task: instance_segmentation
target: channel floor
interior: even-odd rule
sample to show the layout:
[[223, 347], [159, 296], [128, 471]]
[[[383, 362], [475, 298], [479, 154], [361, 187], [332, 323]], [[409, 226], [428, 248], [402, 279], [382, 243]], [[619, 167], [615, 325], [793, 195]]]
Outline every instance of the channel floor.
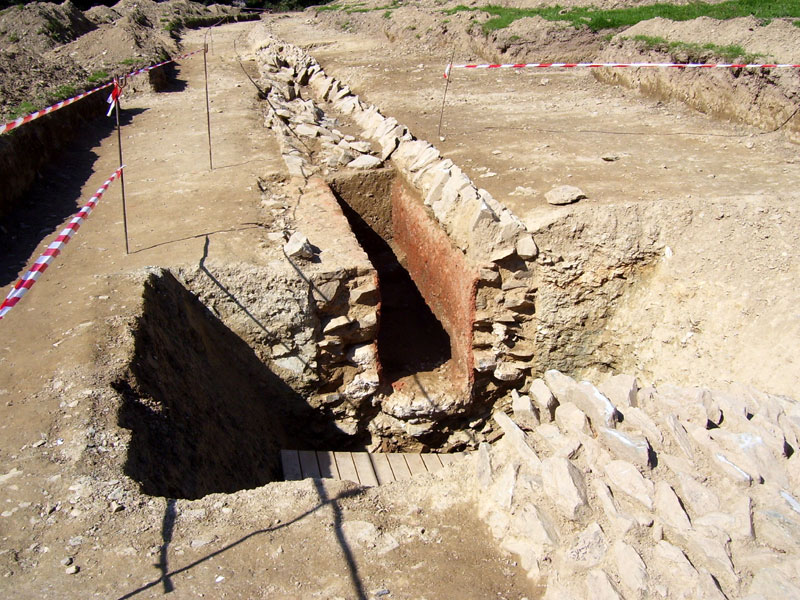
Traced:
[[351, 481], [367, 487], [409, 479], [414, 476], [438, 471], [451, 464], [466, 453], [439, 454], [435, 453], [383, 453], [295, 450], [281, 450], [281, 459], [285, 480], [301, 480], [307, 478], [327, 478]]

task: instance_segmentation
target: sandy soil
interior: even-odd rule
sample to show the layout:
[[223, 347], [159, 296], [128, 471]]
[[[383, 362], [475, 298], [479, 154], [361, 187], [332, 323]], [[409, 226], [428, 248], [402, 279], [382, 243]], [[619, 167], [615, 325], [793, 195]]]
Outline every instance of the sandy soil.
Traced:
[[[123, 129], [131, 254], [125, 255], [119, 185], [115, 184], [51, 269], [4, 321], [0, 358], [0, 508], [0, 595], [17, 598], [158, 597], [171, 590], [175, 597], [306, 598], [534, 598], [515, 561], [500, 554], [456, 478], [364, 492], [351, 484], [280, 483], [232, 495], [213, 495], [194, 502], [147, 497], [121, 472], [128, 433], [117, 425], [117, 407], [108, 380], [129, 359], [122, 350], [130, 318], [141, 302], [141, 279], [148, 266], [194, 266], [203, 258], [208, 239], [207, 264], [260, 263], [270, 218], [262, 213], [257, 177], [277, 183], [286, 176], [272, 136], [263, 129], [252, 90], [234, 57], [233, 40], [244, 36], [251, 25], [243, 24], [214, 29], [214, 53], [209, 60], [215, 170], [208, 171], [201, 55], [180, 65], [175, 86], [167, 93], [138, 95], [123, 102], [131, 120]], [[31, 196], [69, 195], [75, 207], [89, 196], [117, 165], [116, 135], [98, 126], [50, 171]], [[22, 225], [37, 222], [38, 213], [19, 213], [4, 223], [21, 244], [41, 240], [29, 254], [37, 257], [64, 219], [43, 230]], [[188, 49], [200, 46], [203, 33], [194, 31], [185, 41]], [[5, 295], [12, 281], [7, 275], [1, 292]]]
[[[444, 88], [442, 71], [450, 56], [431, 56], [429, 50], [399, 41], [391, 44], [370, 26], [351, 33], [336, 28], [335, 16], [321, 24], [307, 14], [273, 20], [274, 33], [310, 49], [326, 70], [348, 83], [354, 92], [408, 126], [417, 137], [431, 141], [482, 186], [519, 215], [534, 231], [558, 220], [588, 223], [607, 220], [624, 222], [625, 206], [635, 202], [658, 207], [643, 227], [664, 228], [660, 243], [677, 259], [661, 261], [630, 292], [596, 345], [603, 347], [597, 363], [613, 365], [614, 370], [634, 372], [645, 381], [726, 387], [734, 381], [792, 396], [798, 381], [794, 357], [800, 328], [796, 309], [800, 273], [797, 268], [798, 194], [792, 184], [800, 175], [797, 147], [780, 132], [766, 133], [751, 127], [716, 121], [679, 103], [644, 99], [636, 92], [599, 83], [586, 71], [454, 71], [448, 90], [441, 134], [445, 141], [437, 141]], [[543, 195], [556, 185], [577, 185], [589, 198], [569, 208], [547, 205]], [[553, 253], [571, 251], [570, 244], [553, 243]], [[585, 236], [604, 234], [588, 227]], [[457, 55], [456, 62], [478, 58]]]

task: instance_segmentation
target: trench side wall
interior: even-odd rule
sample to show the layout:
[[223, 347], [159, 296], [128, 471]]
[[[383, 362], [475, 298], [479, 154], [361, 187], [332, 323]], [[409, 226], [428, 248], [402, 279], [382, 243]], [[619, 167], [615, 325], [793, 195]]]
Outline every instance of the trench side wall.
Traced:
[[451, 342], [452, 362], [457, 379], [455, 383], [470, 393], [474, 379], [473, 371], [472, 335], [475, 312], [478, 277], [477, 270], [468, 262], [463, 253], [453, 246], [448, 236], [428, 213], [418, 194], [409, 189], [402, 178], [398, 177], [392, 187], [392, 218], [394, 241], [406, 255], [408, 271], [423, 297], [450, 337]]

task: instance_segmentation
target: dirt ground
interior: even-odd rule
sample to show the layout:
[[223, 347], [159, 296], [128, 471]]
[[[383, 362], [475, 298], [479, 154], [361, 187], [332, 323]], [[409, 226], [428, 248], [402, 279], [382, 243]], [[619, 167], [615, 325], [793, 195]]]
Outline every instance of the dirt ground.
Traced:
[[[126, 97], [123, 134], [130, 254], [125, 254], [119, 182], [115, 182], [66, 250], [0, 326], [0, 594], [16, 598], [156, 597], [171, 592], [175, 597], [328, 598], [535, 598], [538, 594], [510, 556], [500, 551], [476, 512], [462, 471], [368, 491], [343, 483], [274, 483], [257, 489], [189, 501], [147, 496], [121, 471], [130, 434], [119, 426], [112, 378], [129, 361], [131, 319], [140, 311], [143, 278], [156, 267], [196, 269], [202, 261], [213, 273], [242, 264], [268, 266], [278, 254], [273, 235], [282, 233], [263, 203], [258, 179], [291, 195], [281, 157], [235, 56], [252, 24], [215, 28], [209, 66], [214, 170], [208, 169], [201, 55], [183, 62], [171, 90]], [[412, 44], [388, 43], [386, 36], [336, 30], [304, 13], [273, 20], [274, 33], [309, 49], [331, 73], [437, 147], [538, 232], [558, 221], [579, 234], [587, 223], [617, 221], [634, 205], [653, 206], [651, 226], [660, 228], [663, 258], [649, 267], [616, 306], [598, 343], [600, 361], [650, 382], [714, 385], [750, 384], [770, 392], [796, 395], [800, 288], [797, 148], [781, 135], [712, 120], [679, 104], [643, 99], [634, 91], [604, 86], [584, 72], [455, 72], [448, 91], [441, 142], [438, 129], [447, 50], [435, 55]], [[117, 165], [116, 133], [101, 121], [44, 173], [25, 206], [3, 222], [2, 296]], [[571, 207], [551, 207], [542, 197], [552, 186], [566, 184], [581, 186], [589, 198]], [[558, 255], [566, 244], [542, 235], [542, 251]], [[182, 40], [187, 51], [201, 46], [203, 31], [194, 31]], [[41, 202], [58, 197], [43, 211]]]
[[[118, 427], [109, 376], [129, 359], [122, 351], [129, 319], [141, 302], [142, 277], [149, 266], [194, 266], [205, 256], [209, 269], [232, 262], [257, 264], [271, 258], [263, 249], [271, 218], [263, 213], [257, 179], [283, 180], [283, 164], [255, 106], [255, 95], [235, 59], [233, 40], [244, 37], [251, 24], [225, 26], [213, 31], [214, 53], [209, 58], [214, 170], [208, 171], [201, 55], [180, 64], [174, 87], [166, 93], [138, 95], [123, 102], [130, 121], [123, 128], [130, 253], [125, 255], [119, 185], [115, 183], [59, 259], [3, 323], [0, 381], [2, 449], [0, 453], [0, 563], [2, 596], [18, 598], [155, 597], [172, 590], [174, 597], [325, 598], [511, 598], [534, 597], [514, 560], [498, 550], [455, 479], [365, 491], [349, 484], [279, 483], [232, 495], [213, 495], [194, 502], [145, 497], [120, 470], [125, 455], [126, 431]], [[81, 205], [117, 166], [116, 134], [101, 126], [77, 143], [31, 194], [42, 197], [67, 195], [76, 206]], [[18, 225], [15, 240], [36, 257], [63, 223], [39, 230], [39, 212], [22, 211], [3, 225]], [[202, 32], [192, 32], [184, 41], [189, 50], [202, 44]], [[3, 295], [14, 281], [5, 270]]]
[[[615, 371], [634, 372], [645, 381], [726, 387], [736, 382], [781, 394], [793, 395], [798, 381], [795, 355], [800, 332], [798, 306], [798, 193], [793, 183], [800, 175], [797, 146], [781, 134], [711, 119], [679, 103], [645, 98], [635, 91], [598, 83], [588, 71], [525, 70], [453, 71], [445, 102], [440, 141], [439, 121], [445, 84], [442, 72], [450, 57], [449, 48], [401, 42], [390, 43], [377, 27], [363, 26], [357, 31], [342, 31], [335, 16], [314, 17], [309, 13], [273, 19], [274, 34], [308, 48], [328, 72], [350, 85], [354, 92], [408, 126], [418, 138], [430, 140], [474, 180], [516, 213], [534, 231], [544, 231], [554, 222], [571, 223], [599, 242], [615, 225], [624, 224], [631, 204], [650, 206], [636, 227], [658, 229], [664, 260], [658, 261], [617, 306], [598, 342], [597, 368], [610, 364]], [[553, 187], [567, 184], [579, 187], [589, 198], [568, 207], [552, 207], [543, 197]], [[563, 244], [555, 240], [547, 250], [567, 256], [576, 240]], [[478, 55], [456, 55], [455, 62], [483, 62]], [[610, 220], [606, 231], [591, 224]]]

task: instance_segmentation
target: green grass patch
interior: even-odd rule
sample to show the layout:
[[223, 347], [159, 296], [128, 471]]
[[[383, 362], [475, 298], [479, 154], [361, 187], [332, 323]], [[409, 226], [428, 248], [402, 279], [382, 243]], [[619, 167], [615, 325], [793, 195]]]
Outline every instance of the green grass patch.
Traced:
[[316, 12], [339, 11], [349, 14], [365, 13], [377, 11], [384, 11], [384, 18], [391, 18], [391, 10], [401, 6], [403, 0], [392, 0], [391, 4], [370, 8], [365, 6], [365, 2], [361, 2], [347, 5], [334, 4], [336, 3], [319, 6], [314, 9]]
[[488, 13], [492, 17], [482, 24], [482, 28], [485, 34], [504, 28], [520, 18], [538, 16], [551, 21], [565, 21], [575, 28], [587, 27], [593, 31], [630, 27], [641, 21], [659, 17], [677, 21], [691, 20], [704, 16], [722, 20], [750, 16], [765, 20], [777, 18], [800, 18], [800, 3], [796, 0], [730, 0], [717, 4], [711, 4], [704, 2], [692, 2], [685, 5], [657, 4], [605, 10], [592, 7], [578, 7], [566, 9], [558, 5], [547, 7], [524, 9], [513, 8], [491, 5], [480, 7], [469, 7], [462, 5], [443, 11], [449, 15], [459, 12], [478, 11]]
[[14, 120], [18, 118], [34, 112], [37, 108], [34, 104], [28, 101], [23, 101], [15, 107], [9, 112], [9, 120]]
[[729, 62], [738, 61], [753, 63], [766, 55], [755, 53], [749, 53], [742, 47], [738, 45], [718, 45], [711, 43], [702, 44], [674, 41], [669, 41], [664, 38], [656, 36], [637, 35], [631, 38], [621, 38], [625, 39], [632, 39], [646, 48], [670, 53], [683, 52], [690, 56], [690, 60], [700, 59], [706, 54], [710, 53]]
[[53, 91], [47, 93], [47, 97], [48, 101], [52, 103], [58, 102], [69, 98], [77, 94], [77, 90], [74, 86], [70, 85], [62, 85], [58, 87]]
[[109, 78], [109, 74], [106, 71], [100, 70], [94, 72], [89, 76], [87, 80], [89, 83], [93, 83], [105, 80]]
[[120, 64], [130, 66], [136, 65], [144, 62], [143, 59], [132, 58], [128, 58], [121, 61], [120, 60]]

